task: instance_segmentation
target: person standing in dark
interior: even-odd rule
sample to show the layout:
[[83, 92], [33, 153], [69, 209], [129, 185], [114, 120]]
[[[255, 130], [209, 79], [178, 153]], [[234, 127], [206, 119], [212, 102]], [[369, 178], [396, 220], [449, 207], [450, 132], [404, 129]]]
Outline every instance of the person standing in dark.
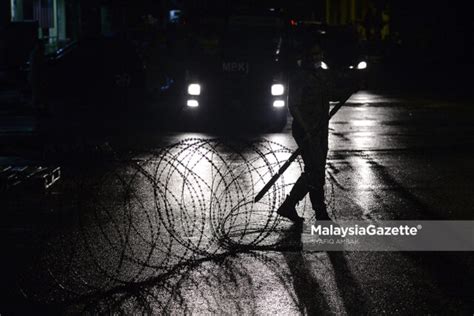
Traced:
[[292, 134], [300, 149], [302, 158], [304, 162], [304, 171], [296, 182], [291, 191], [277, 211], [278, 214], [296, 223], [301, 223], [304, 219], [299, 216], [295, 208], [297, 204], [309, 193], [313, 209], [318, 220], [330, 220], [326, 207], [324, 190], [325, 182], [325, 169], [328, 147], [329, 102], [331, 97], [337, 97], [343, 94], [350, 95], [351, 91], [336, 94], [336, 90], [323, 62], [323, 52], [318, 43], [312, 43], [304, 49], [302, 58], [297, 63], [297, 68], [291, 79], [291, 97], [289, 106], [290, 112], [293, 117]]

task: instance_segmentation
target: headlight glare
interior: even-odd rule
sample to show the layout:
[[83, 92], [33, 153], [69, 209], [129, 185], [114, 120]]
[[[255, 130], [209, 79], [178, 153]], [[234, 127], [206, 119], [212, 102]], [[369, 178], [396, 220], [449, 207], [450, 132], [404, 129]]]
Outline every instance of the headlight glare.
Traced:
[[274, 96], [280, 96], [284, 94], [284, 85], [280, 84], [273, 84], [271, 87], [271, 94]]
[[188, 85], [188, 94], [191, 95], [200, 95], [201, 93], [201, 88], [200, 84], [194, 83]]
[[321, 68], [325, 70], [329, 69], [328, 65], [323, 61], [321, 61]]
[[273, 103], [273, 107], [278, 108], [280, 108], [285, 106], [285, 101], [283, 100], [275, 100]]
[[199, 106], [199, 102], [196, 100], [187, 100], [187, 106], [190, 107], [197, 107]]
[[367, 67], [367, 63], [368, 62], [362, 61], [358, 63], [357, 68], [358, 69], [366, 69]]

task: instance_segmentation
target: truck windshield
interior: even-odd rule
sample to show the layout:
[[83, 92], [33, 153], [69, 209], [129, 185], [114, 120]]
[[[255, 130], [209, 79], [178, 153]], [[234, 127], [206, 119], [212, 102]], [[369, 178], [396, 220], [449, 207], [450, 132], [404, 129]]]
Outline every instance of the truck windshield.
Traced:
[[223, 47], [225, 51], [232, 50], [236, 52], [251, 51], [256, 54], [261, 53], [275, 53], [281, 44], [282, 25], [281, 20], [273, 17], [238, 16], [229, 18], [228, 28], [223, 41]]

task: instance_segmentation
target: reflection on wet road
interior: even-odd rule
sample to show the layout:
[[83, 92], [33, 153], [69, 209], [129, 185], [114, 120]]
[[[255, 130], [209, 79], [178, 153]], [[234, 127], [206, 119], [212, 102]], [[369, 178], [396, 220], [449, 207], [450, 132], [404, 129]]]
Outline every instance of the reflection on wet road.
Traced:
[[[298, 212], [307, 219], [302, 235], [286, 221], [276, 216], [275, 211], [288, 193], [303, 168], [301, 160], [296, 161], [259, 203], [253, 203], [253, 198], [296, 148], [288, 125], [282, 133], [225, 138], [215, 135], [188, 133], [159, 135], [159, 143], [97, 167], [70, 171], [60, 193], [68, 199], [63, 208], [53, 215], [41, 242], [41, 253], [33, 255], [32, 264], [22, 271], [18, 283], [28, 300], [69, 313], [222, 314], [435, 314], [472, 312], [469, 299], [465, 297], [471, 287], [464, 276], [471, 272], [460, 269], [472, 263], [472, 255], [456, 257], [444, 254], [434, 256], [402, 253], [339, 252], [333, 253], [302, 251], [309, 225], [315, 220], [308, 198], [298, 205]], [[331, 120], [330, 147], [326, 177], [327, 201], [330, 215], [336, 220], [353, 219], [372, 221], [395, 219], [472, 219], [473, 200], [470, 191], [473, 175], [473, 110], [465, 105], [456, 103], [438, 103], [360, 92]]]

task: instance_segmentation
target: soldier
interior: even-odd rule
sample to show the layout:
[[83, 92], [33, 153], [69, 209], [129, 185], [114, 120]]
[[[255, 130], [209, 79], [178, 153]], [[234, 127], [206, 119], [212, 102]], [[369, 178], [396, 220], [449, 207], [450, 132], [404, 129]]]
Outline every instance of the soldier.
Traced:
[[320, 47], [316, 42], [306, 48], [301, 59], [297, 61], [298, 66], [291, 83], [292, 97], [290, 104], [290, 112], [293, 117], [292, 134], [300, 149], [302, 158], [304, 162], [304, 171], [295, 184], [290, 193], [277, 211], [279, 215], [287, 218], [296, 223], [301, 223], [304, 219], [297, 214], [295, 207], [305, 196], [309, 192], [312, 205], [318, 220], [330, 220], [326, 207], [324, 191], [325, 179], [325, 169], [328, 145], [329, 101], [333, 91], [329, 76], [322, 61], [323, 53]]

